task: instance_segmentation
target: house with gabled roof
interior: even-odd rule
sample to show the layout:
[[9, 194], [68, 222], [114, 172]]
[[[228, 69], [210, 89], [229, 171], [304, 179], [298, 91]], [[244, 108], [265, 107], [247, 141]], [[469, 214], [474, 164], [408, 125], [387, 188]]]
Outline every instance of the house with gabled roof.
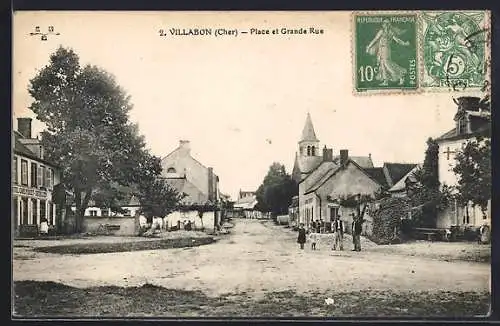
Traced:
[[349, 156], [348, 151], [344, 150], [339, 151], [339, 155], [334, 155], [333, 150], [324, 146], [322, 153], [320, 151], [320, 142], [315, 132], [310, 114], [308, 112], [298, 145], [299, 149], [295, 156], [294, 166], [292, 172], [292, 178], [299, 184], [298, 207], [298, 223], [304, 223], [307, 227], [315, 220], [329, 222], [340, 210], [340, 206], [333, 201], [338, 195], [352, 192], [366, 194], [371, 194], [383, 187], [376, 178], [382, 179], [385, 184], [385, 177], [381, 178], [383, 174], [381, 169], [375, 170], [371, 156]]
[[[166, 218], [169, 226], [179, 226], [185, 221], [191, 221], [195, 228], [201, 227], [212, 232], [220, 222], [220, 211], [215, 208], [220, 200], [219, 182], [219, 178], [214, 172], [212, 167], [207, 167], [191, 155], [191, 149], [189, 140], [180, 140], [179, 146], [161, 160], [162, 170], [162, 179], [169, 185], [185, 196], [181, 203], [186, 208], [172, 213]], [[201, 219], [198, 211], [186, 209], [193, 206], [208, 205], [214, 206], [213, 210], [204, 213]]]
[[[452, 187], [458, 184], [458, 176], [452, 171], [455, 164], [455, 155], [468, 141], [478, 137], [487, 138], [491, 138], [491, 110], [488, 103], [482, 100], [478, 97], [460, 97], [453, 100], [457, 106], [457, 111], [454, 117], [454, 127], [435, 139], [439, 146], [438, 167], [438, 173], [440, 184]], [[437, 227], [442, 228], [448, 228], [451, 226], [467, 225], [472, 226], [491, 225], [491, 199], [485, 216], [479, 207], [475, 206], [470, 203], [466, 207], [462, 207], [455, 201], [445, 210], [438, 214]]]
[[345, 225], [349, 225], [352, 221], [351, 213], [354, 213], [355, 207], [342, 207], [342, 199], [358, 194], [370, 196], [374, 197], [384, 186], [374, 175], [369, 173], [354, 160], [348, 157], [348, 150], [340, 150], [340, 159], [336, 161], [332, 159], [332, 149], [324, 148], [323, 162], [299, 183], [299, 222], [308, 225], [313, 221], [323, 221], [329, 224], [338, 214], [344, 220]]
[[328, 225], [336, 215], [340, 215], [347, 227], [352, 221], [351, 213], [355, 213], [355, 207], [342, 206], [343, 200], [358, 194], [373, 197], [378, 193], [388, 190], [412, 169], [416, 166], [416, 164], [396, 163], [385, 163], [383, 167], [374, 167], [371, 155], [365, 156], [350, 156], [347, 149], [340, 150], [338, 155], [334, 155], [333, 149], [324, 146], [321, 156], [319, 152], [319, 141], [314, 130], [310, 114], [308, 114], [299, 144], [299, 151], [296, 153], [292, 177], [299, 184], [298, 205], [298, 223], [302, 223], [307, 227], [314, 221], [323, 221]]

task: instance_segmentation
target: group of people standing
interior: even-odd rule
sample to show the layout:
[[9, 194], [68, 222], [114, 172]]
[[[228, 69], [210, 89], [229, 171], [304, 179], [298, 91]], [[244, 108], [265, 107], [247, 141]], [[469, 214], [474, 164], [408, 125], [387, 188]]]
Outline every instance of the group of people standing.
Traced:
[[[300, 224], [298, 231], [298, 236], [297, 241], [300, 245], [300, 249], [304, 249], [304, 246], [307, 240], [307, 235], [309, 232], [309, 238], [311, 245], [311, 250], [317, 250], [320, 237], [321, 224], [317, 222], [313, 222], [312, 227], [308, 230], [305, 229], [303, 223]], [[344, 228], [344, 221], [340, 219], [339, 215], [331, 222], [331, 232], [333, 235], [332, 250], [344, 250], [343, 246]], [[351, 227], [354, 247], [353, 251], [361, 251], [361, 245], [360, 238], [362, 231], [362, 218], [356, 216], [352, 213], [353, 219]]]

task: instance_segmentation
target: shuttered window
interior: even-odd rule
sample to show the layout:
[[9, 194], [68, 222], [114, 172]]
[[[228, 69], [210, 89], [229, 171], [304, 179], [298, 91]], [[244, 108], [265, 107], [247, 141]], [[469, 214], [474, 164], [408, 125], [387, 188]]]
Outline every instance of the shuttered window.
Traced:
[[18, 173], [17, 162], [17, 157], [14, 157], [13, 160], [13, 167], [12, 172], [13, 170], [12, 180], [16, 185], [18, 182]]
[[28, 186], [28, 162], [25, 160], [21, 160], [21, 184], [27, 186]]
[[42, 182], [43, 178], [43, 168], [45, 167], [41, 166], [38, 166], [37, 181], [38, 188], [39, 187], [43, 186]]
[[50, 189], [50, 181], [51, 179], [50, 174], [50, 170], [47, 166], [45, 173], [45, 175], [44, 186], [48, 189]]
[[35, 163], [31, 163], [31, 187], [37, 187], [37, 164]]

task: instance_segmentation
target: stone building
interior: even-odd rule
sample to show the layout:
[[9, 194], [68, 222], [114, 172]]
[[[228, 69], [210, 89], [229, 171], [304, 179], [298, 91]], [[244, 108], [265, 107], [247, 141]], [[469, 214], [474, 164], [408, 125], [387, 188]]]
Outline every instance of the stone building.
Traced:
[[[220, 201], [219, 178], [214, 172], [213, 167], [208, 167], [201, 163], [191, 155], [191, 149], [189, 140], [181, 140], [178, 147], [162, 159], [161, 163], [162, 167], [162, 178], [171, 186], [181, 193], [187, 194], [181, 203], [187, 207], [194, 205], [203, 205], [209, 203], [215, 206], [219, 205]], [[206, 230], [214, 230], [221, 222], [220, 210], [215, 209], [204, 213], [201, 220], [196, 210], [187, 210], [177, 211], [167, 216], [168, 227], [178, 225], [186, 220], [190, 220], [196, 228], [203, 226]]]
[[59, 184], [60, 180], [60, 170], [57, 165], [45, 159], [44, 154], [44, 149], [39, 139], [32, 137], [32, 118], [18, 118], [18, 131], [13, 131], [12, 140], [12, 147], [13, 151], [12, 156], [12, 221], [15, 235], [19, 235], [30, 228], [32, 233], [38, 229], [43, 218], [47, 219], [49, 225], [53, 227], [61, 225], [61, 221], [56, 221], [56, 205], [52, 197], [52, 192], [55, 186]]
[[[455, 155], [468, 141], [473, 139], [478, 136], [490, 138], [491, 128], [491, 112], [489, 106], [483, 104], [479, 97], [461, 97], [455, 100], [457, 107], [457, 112], [454, 118], [454, 127], [436, 139], [439, 146], [438, 170], [439, 178], [441, 185], [453, 186], [457, 184], [458, 179], [452, 169], [455, 165]], [[460, 207], [455, 200], [447, 210], [439, 213], [437, 223], [437, 228], [449, 228], [450, 226], [465, 225], [474, 226], [491, 225], [491, 199], [488, 210], [484, 216], [479, 206], [474, 206], [470, 203], [467, 207]]]

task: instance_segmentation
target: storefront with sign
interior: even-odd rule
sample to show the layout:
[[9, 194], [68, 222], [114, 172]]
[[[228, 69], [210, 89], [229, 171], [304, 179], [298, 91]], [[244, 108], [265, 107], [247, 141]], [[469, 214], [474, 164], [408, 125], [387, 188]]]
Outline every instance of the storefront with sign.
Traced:
[[30, 229], [37, 231], [42, 221], [46, 218], [48, 225], [56, 226], [56, 204], [52, 197], [53, 187], [60, 182], [60, 172], [57, 166], [44, 158], [43, 152], [43, 148], [39, 139], [35, 138], [31, 138], [31, 130], [30, 120], [24, 119], [20, 119], [18, 123], [20, 131], [13, 132], [14, 142], [12, 168], [12, 223], [16, 236], [26, 225], [26, 229]]

